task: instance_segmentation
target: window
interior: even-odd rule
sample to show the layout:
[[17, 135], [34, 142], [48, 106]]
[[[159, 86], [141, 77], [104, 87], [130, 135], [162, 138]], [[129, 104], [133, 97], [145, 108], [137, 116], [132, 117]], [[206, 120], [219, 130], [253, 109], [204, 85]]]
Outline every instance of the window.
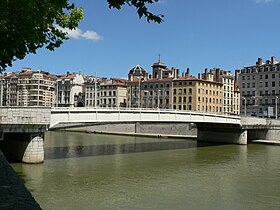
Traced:
[[268, 79], [268, 75], [265, 75], [265, 79]]

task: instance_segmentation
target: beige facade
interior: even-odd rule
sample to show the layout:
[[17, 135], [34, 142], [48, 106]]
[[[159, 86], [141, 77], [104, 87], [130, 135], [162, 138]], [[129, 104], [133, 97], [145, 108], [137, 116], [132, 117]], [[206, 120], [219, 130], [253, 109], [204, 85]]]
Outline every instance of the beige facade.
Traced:
[[173, 109], [179, 110], [198, 111], [205, 112], [209, 112], [221, 114], [223, 111], [222, 109], [223, 105], [222, 98], [223, 88], [222, 90], [223, 85], [220, 83], [189, 77], [191, 78], [183, 77], [177, 79], [173, 81]]
[[280, 80], [280, 62], [273, 56], [271, 60], [267, 60], [264, 62], [260, 57], [255, 65], [244, 67], [241, 71], [239, 77], [239, 84], [241, 95], [241, 114], [244, 115], [256, 116], [265, 117], [275, 117], [279, 112], [279, 107], [276, 112], [276, 108], [279, 102]]
[[101, 83], [100, 84], [100, 91], [99, 98], [100, 102], [99, 106], [102, 107], [126, 107], [127, 99], [127, 80], [123, 79], [109, 79], [111, 80], [106, 80]]
[[239, 100], [240, 102], [240, 93], [238, 88], [236, 76], [233, 76], [232, 71], [222, 70], [218, 68], [213, 68], [215, 69], [210, 69], [210, 71], [207, 70], [209, 69], [205, 69], [205, 71], [202, 75], [202, 78], [209, 81], [214, 81], [222, 84], [223, 86], [223, 113], [226, 114], [239, 115], [240, 111]]
[[54, 106], [55, 100], [55, 87], [56, 79], [57, 79], [55, 76], [43, 71], [32, 71], [32, 69], [28, 68], [21, 70], [23, 71], [18, 74], [17, 93], [17, 105], [20, 106]]

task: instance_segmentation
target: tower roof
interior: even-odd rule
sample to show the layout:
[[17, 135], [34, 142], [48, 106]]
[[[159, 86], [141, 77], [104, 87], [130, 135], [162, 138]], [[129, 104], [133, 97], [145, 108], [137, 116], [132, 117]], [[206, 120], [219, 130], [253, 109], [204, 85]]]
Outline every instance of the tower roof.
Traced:
[[146, 70], [142, 67], [140, 65], [136, 65], [136, 66], [132, 68], [129, 72], [129, 74], [132, 74], [136, 76], [146, 74]]

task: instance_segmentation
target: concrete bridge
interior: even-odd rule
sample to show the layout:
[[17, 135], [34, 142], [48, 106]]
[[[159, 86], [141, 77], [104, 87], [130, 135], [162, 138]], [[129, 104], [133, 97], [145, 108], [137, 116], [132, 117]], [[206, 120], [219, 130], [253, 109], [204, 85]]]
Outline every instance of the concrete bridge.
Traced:
[[39, 163], [44, 161], [44, 157], [43, 140], [44, 132], [48, 129], [50, 122], [51, 108], [39, 107], [0, 107], [0, 147], [3, 152], [7, 158], [12, 161], [21, 161], [27, 163]]
[[186, 136], [190, 135], [197, 136], [198, 141], [244, 144], [247, 144], [248, 141], [260, 139], [279, 140], [280, 128], [280, 121], [258, 118], [240, 118], [239, 116], [219, 115], [209, 113], [169, 110], [150, 110], [140, 109], [134, 110], [130, 109], [72, 108], [54, 108], [32, 107], [0, 107], [0, 148], [9, 160], [22, 161], [28, 163], [36, 163], [43, 162], [44, 156], [43, 140], [44, 132], [49, 129], [54, 130], [61, 130], [93, 132], [123, 133], [134, 134], [154, 134], [181, 135]]
[[122, 133], [141, 133], [179, 135], [196, 135], [199, 141], [210, 141], [243, 144], [247, 144], [247, 140], [241, 127], [241, 120], [239, 116], [221, 115], [207, 113], [186, 111], [166, 110], [162, 110], [158, 109], [154, 110], [140, 109], [111, 109], [77, 108], [53, 108], [51, 112], [51, 118], [50, 129], [54, 130], [57, 129], [86, 131], [87, 132], [99, 132]]

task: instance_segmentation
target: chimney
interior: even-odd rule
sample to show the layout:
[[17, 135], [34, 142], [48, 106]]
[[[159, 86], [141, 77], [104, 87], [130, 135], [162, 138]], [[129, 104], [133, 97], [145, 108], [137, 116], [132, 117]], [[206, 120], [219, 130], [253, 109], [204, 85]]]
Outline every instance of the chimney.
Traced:
[[238, 82], [239, 78], [240, 70], [235, 70], [235, 74], [234, 78], [235, 86], [237, 86], [239, 81]]
[[218, 67], [215, 71], [216, 75], [216, 82], [220, 82], [220, 69]]
[[198, 73], [198, 79], [200, 79], [200, 73]]
[[257, 65], [262, 65], [262, 58], [258, 58]]
[[176, 69], [176, 78], [178, 78], [179, 74], [179, 69]]
[[187, 68], [186, 75], [187, 78], [191, 77], [190, 76], [190, 68]]
[[208, 74], [208, 70], [209, 69], [205, 68], [204, 79], [207, 80]]
[[276, 58], [277, 57], [273, 56], [271, 58], [271, 63], [274, 64], [277, 62]]

